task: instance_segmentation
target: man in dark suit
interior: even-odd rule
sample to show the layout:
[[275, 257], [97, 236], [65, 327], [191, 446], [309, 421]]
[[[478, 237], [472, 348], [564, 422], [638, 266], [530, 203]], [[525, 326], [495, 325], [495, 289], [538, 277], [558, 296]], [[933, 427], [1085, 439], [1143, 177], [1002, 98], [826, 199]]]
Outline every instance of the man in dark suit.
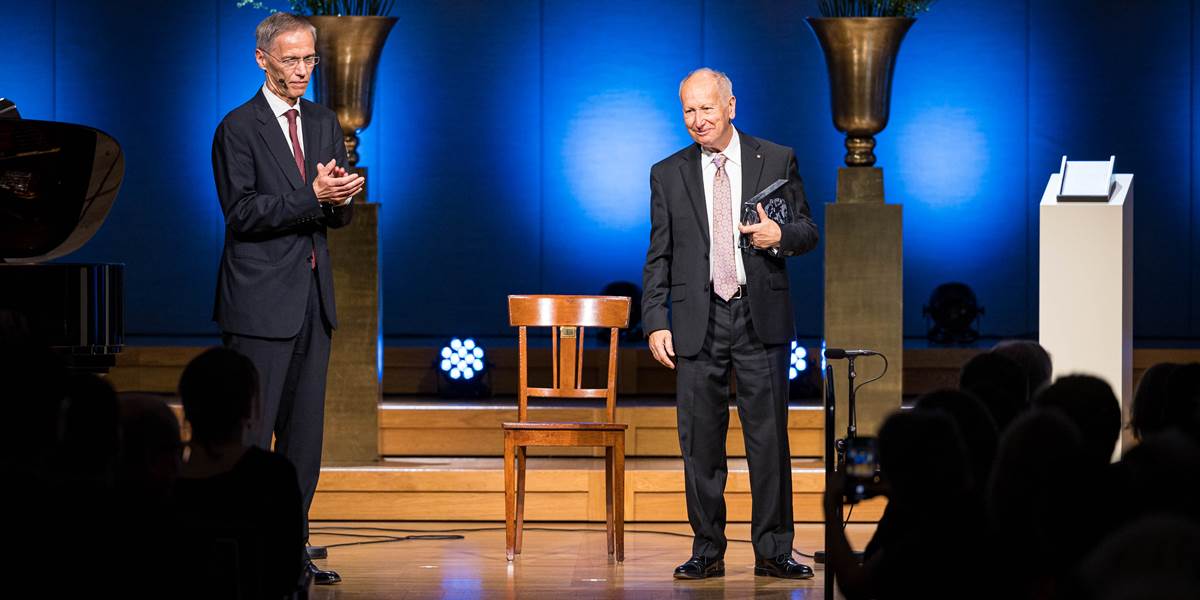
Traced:
[[[751, 534], [756, 557], [755, 574], [792, 579], [812, 578], [812, 568], [792, 560], [793, 523], [790, 452], [787, 438], [789, 353], [794, 330], [785, 257], [805, 253], [816, 246], [819, 235], [811, 219], [792, 149], [738, 132], [732, 124], [737, 105], [728, 76], [710, 69], [698, 69], [681, 82], [680, 96], [685, 124], [695, 143], [651, 167], [651, 235], [644, 272], [643, 320], [652, 354], [660, 363], [677, 371], [677, 420], [684, 466], [687, 509], [694, 536], [692, 558], [674, 570], [676, 579], [698, 579], [724, 575], [726, 509], [723, 495], [727, 476], [725, 448], [728, 425], [730, 369], [736, 370], [738, 413], [743, 425], [753, 501]], [[742, 204], [778, 178], [788, 180], [769, 200], [788, 209], [790, 222], [780, 224], [768, 217], [761, 203], [757, 206], [758, 224], [741, 224]], [[739, 239], [750, 242], [740, 250]]]
[[[325, 387], [332, 330], [337, 326], [331, 261], [325, 231], [349, 224], [352, 214], [351, 198], [362, 189], [363, 179], [344, 170], [347, 160], [343, 134], [333, 111], [302, 99], [318, 59], [315, 50], [316, 29], [304, 18], [276, 12], [257, 26], [255, 57], [266, 76], [264, 86], [246, 103], [228, 113], [215, 132], [212, 157], [215, 182], [227, 226], [218, 276], [214, 314], [227, 346], [247, 355], [259, 370], [261, 413], [250, 431], [252, 443], [269, 450], [273, 434], [276, 449], [295, 465], [307, 515], [318, 481], [321, 457]], [[317, 583], [335, 583], [341, 579], [335, 572], [319, 570], [310, 560], [307, 564]], [[302, 526], [307, 540], [307, 516]]]

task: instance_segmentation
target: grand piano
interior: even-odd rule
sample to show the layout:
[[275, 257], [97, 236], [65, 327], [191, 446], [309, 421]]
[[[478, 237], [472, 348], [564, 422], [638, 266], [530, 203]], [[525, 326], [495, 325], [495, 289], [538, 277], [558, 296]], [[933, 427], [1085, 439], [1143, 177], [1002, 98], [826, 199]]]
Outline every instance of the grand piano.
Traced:
[[124, 346], [123, 264], [84, 264], [55, 261], [81, 248], [98, 231], [116, 198], [124, 173], [124, 158], [119, 144], [112, 137], [94, 128], [66, 123], [20, 119], [15, 104], [0, 97], [0, 321], [0, 326], [27, 335], [59, 352], [73, 369], [107, 372]]

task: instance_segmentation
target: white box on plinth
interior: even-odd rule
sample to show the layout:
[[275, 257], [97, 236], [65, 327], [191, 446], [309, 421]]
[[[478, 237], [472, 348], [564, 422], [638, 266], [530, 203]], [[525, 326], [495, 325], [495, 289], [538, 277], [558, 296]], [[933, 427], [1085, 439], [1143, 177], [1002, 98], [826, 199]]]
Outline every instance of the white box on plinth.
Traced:
[[[1123, 419], [1127, 422], [1132, 396], [1132, 330], [1133, 174], [1114, 174], [1112, 192], [1107, 202], [1058, 202], [1057, 195], [1061, 187], [1060, 174], [1052, 174], [1048, 182], [1040, 206], [1039, 341], [1052, 356], [1055, 375], [1086, 374], [1097, 376], [1108, 382], [1121, 403]], [[1122, 443], [1118, 442], [1116, 456], [1120, 455]]]

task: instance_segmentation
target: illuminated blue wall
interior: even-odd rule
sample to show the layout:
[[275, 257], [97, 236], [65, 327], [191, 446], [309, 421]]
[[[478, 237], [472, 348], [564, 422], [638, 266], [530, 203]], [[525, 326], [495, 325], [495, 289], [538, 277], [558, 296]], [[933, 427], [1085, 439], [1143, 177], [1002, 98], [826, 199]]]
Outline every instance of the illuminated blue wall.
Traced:
[[[510, 337], [503, 296], [519, 292], [594, 293], [613, 280], [639, 281], [648, 231], [648, 169], [651, 164], [689, 142], [678, 115], [676, 86], [683, 73], [705, 63], [726, 71], [734, 78], [741, 129], [795, 147], [816, 219], [821, 224], [843, 149], [830, 121], [824, 61], [802, 17], [815, 13], [815, 1], [612, 0], [602, 3], [561, 0], [399, 0], [396, 24], [381, 62], [374, 122], [361, 138], [372, 198], [383, 203], [381, 227], [385, 333], [393, 338], [470, 334]], [[904, 204], [905, 333], [923, 336], [922, 306], [936, 284], [957, 279], [973, 286], [986, 308], [984, 334], [1024, 335], [1037, 329], [1037, 203], [1046, 179], [1063, 153], [1085, 160], [1117, 155], [1119, 171], [1136, 173], [1135, 248], [1135, 333], [1142, 338], [1200, 337], [1200, 242], [1196, 235], [1198, 145], [1196, 47], [1200, 26], [1195, 2], [945, 0], [918, 21], [902, 47], [896, 74], [891, 124], [878, 140], [888, 200]], [[221, 117], [253, 94], [263, 78], [252, 61], [253, 27], [265, 13], [234, 7], [234, 0], [175, 2], [5, 2], [0, 5], [0, 95], [16, 99], [25, 117], [91, 124], [118, 137], [127, 153], [127, 178], [105, 228], [72, 260], [126, 262], [129, 333], [152, 336], [212, 336], [211, 301], [223, 230], [211, 179], [210, 137]], [[790, 262], [799, 334], [817, 338], [822, 327], [822, 249]]]

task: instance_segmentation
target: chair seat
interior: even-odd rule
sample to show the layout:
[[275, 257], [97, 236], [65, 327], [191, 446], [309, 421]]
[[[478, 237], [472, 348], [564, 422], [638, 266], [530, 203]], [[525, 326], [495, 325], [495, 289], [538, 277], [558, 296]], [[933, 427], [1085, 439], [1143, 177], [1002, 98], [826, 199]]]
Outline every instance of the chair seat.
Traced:
[[618, 423], [592, 422], [507, 422], [502, 424], [503, 429], [522, 430], [573, 430], [596, 431], [622, 431], [628, 428], [628, 424]]

